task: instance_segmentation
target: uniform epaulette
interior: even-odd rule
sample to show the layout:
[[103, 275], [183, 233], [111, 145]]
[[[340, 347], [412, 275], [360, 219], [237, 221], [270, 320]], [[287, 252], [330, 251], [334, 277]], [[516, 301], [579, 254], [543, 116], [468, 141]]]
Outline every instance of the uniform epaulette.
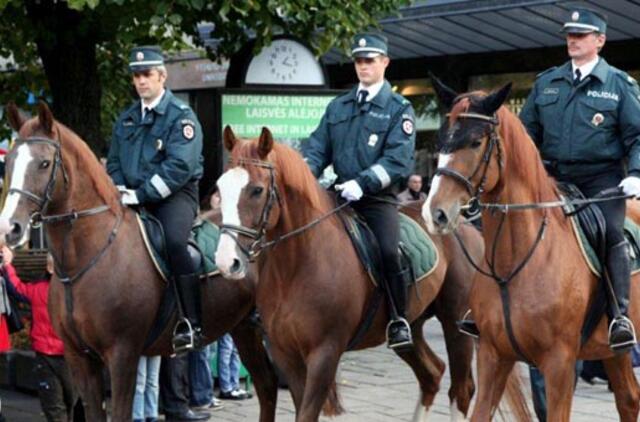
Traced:
[[616, 70], [615, 74], [626, 82], [630, 85], [638, 85], [638, 84], [637, 80], [627, 73], [626, 72], [619, 69], [616, 69]]
[[392, 98], [396, 101], [402, 105], [405, 105], [410, 104], [409, 100], [408, 100], [403, 96], [395, 92], [392, 92]]
[[536, 78], [538, 78], [557, 69], [558, 67], [556, 66], [554, 66], [541, 72], [536, 75]]

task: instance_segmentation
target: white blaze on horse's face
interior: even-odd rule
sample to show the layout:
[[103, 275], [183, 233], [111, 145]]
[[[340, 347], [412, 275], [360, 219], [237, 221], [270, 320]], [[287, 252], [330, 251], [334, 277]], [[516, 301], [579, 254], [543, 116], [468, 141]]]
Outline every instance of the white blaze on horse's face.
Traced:
[[[427, 228], [430, 233], [437, 233], [437, 229], [434, 223], [431, 211], [433, 198], [440, 188], [440, 184], [442, 179], [442, 175], [435, 175], [432, 180], [430, 189], [429, 190], [429, 194], [427, 199], [423, 205], [422, 212], [422, 216], [425, 221]], [[452, 154], [439, 154], [438, 159], [438, 168], [448, 167], [453, 158]]]
[[[249, 181], [249, 173], [243, 168], [239, 167], [235, 167], [224, 173], [218, 180], [217, 185], [219, 189], [221, 201], [222, 223], [232, 225], [241, 226], [238, 206], [240, 197], [242, 191]], [[226, 233], [222, 233], [215, 255], [216, 264], [225, 278], [239, 279], [245, 277], [246, 273], [246, 265], [242, 257], [238, 252], [237, 244], [232, 234]]]
[[[24, 188], [24, 184], [26, 177], [26, 172], [30, 162], [34, 160], [28, 144], [23, 144], [18, 147], [11, 177], [11, 182], [8, 188], [21, 190]], [[11, 231], [12, 227], [11, 221], [17, 209], [21, 195], [17, 192], [10, 192], [7, 197], [4, 206], [0, 215], [0, 242], [4, 244], [7, 234]], [[24, 230], [24, 236], [26, 236], [27, 230]], [[20, 239], [21, 244], [25, 239]]]

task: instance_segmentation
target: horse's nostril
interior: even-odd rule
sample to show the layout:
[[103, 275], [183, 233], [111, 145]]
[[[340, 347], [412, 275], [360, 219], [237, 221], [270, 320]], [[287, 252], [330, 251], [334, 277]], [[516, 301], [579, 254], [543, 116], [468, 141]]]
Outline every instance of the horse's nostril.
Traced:
[[21, 235], [22, 233], [22, 228], [20, 224], [16, 222], [13, 222], [11, 226], [11, 234], [15, 236]]
[[231, 274], [232, 273], [236, 273], [240, 271], [241, 269], [241, 264], [240, 260], [236, 258], [236, 259], [233, 260], [233, 263], [230, 269]]
[[437, 224], [441, 226], [445, 226], [448, 222], [448, 218], [445, 212], [441, 209], [437, 209], [434, 214], [435, 219], [434, 219]]

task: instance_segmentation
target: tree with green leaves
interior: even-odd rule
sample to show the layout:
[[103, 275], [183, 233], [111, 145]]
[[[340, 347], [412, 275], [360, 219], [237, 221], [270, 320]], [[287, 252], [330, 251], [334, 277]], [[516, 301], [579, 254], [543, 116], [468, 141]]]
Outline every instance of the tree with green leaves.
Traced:
[[197, 23], [212, 22], [215, 29], [212, 36], [219, 40], [215, 50], [206, 51], [210, 58], [232, 57], [251, 37], [256, 39], [256, 50], [270, 43], [273, 36], [280, 33], [292, 34], [308, 42], [319, 55], [334, 46], [348, 48], [348, 40], [357, 30], [376, 25], [376, 19], [390, 15], [410, 0], [222, 0], [216, 1], [194, 0], [51, 0], [0, 0], [0, 58], [9, 58], [16, 66], [0, 74], [0, 102], [4, 104], [11, 100], [24, 107], [29, 92], [50, 99], [56, 117], [80, 134], [97, 153], [101, 151], [116, 115], [131, 99], [131, 83], [126, 64], [129, 49], [136, 44], [158, 44], [166, 51], [175, 51], [187, 47], [187, 41], [199, 43]]

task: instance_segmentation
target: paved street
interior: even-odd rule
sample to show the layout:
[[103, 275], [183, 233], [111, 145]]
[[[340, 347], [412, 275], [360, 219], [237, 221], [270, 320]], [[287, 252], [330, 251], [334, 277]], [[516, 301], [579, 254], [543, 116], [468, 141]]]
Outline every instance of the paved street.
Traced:
[[[368, 351], [348, 353], [342, 359], [338, 376], [340, 391], [346, 411], [345, 415], [332, 419], [322, 417], [322, 421], [350, 422], [361, 421], [407, 421], [411, 420], [418, 395], [418, 387], [410, 369], [383, 346]], [[579, 381], [573, 406], [572, 421], [584, 422], [589, 421], [611, 421], [618, 420], [612, 394], [608, 392], [606, 384], [589, 385], [581, 380]], [[3, 412], [7, 417], [9, 422], [39, 422], [45, 420], [39, 412], [39, 403], [35, 397], [9, 391], [0, 391]], [[238, 402], [224, 401], [224, 408], [213, 412], [211, 420], [220, 421], [258, 421], [258, 403], [255, 397], [250, 400]], [[448, 372], [444, 378], [429, 419], [431, 421], [450, 421], [448, 397], [446, 392], [449, 386]], [[439, 324], [435, 321], [431, 321], [424, 325], [430, 345], [439, 356], [446, 359], [443, 339]], [[277, 421], [288, 422], [294, 421], [294, 408], [287, 390], [280, 390], [277, 417]], [[529, 375], [523, 365], [522, 374]], [[507, 414], [502, 420], [510, 420]]]

